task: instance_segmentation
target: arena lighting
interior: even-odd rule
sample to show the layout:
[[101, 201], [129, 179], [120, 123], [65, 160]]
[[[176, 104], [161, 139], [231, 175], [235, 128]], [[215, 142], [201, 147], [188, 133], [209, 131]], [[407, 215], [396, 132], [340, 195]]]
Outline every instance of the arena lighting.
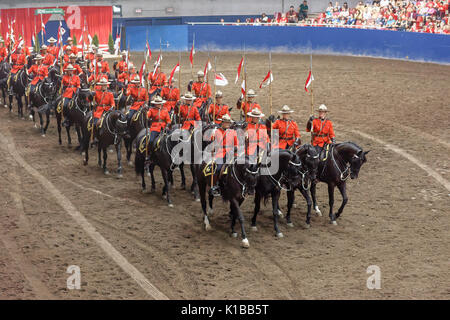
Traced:
[[134, 10], [136, 14], [142, 14], [142, 8], [135, 8], [135, 10]]

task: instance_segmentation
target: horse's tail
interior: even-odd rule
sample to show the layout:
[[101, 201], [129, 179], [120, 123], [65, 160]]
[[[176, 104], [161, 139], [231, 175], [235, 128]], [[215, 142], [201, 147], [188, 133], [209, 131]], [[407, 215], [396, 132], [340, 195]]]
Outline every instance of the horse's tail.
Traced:
[[143, 154], [137, 150], [136, 149], [135, 160], [135, 169], [136, 175], [142, 175], [144, 172], [145, 162], [145, 158]]

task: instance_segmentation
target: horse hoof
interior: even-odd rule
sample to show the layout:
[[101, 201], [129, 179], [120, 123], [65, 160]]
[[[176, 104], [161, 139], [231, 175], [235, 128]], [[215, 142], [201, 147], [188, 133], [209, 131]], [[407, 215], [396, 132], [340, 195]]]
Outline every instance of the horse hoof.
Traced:
[[175, 206], [171, 203], [167, 205], [169, 206], [167, 207], [173, 208]]
[[109, 175], [110, 174], [108, 170], [104, 170], [104, 174], [107, 175]]
[[85, 152], [83, 151], [81, 154], [81, 156], [85, 156]]
[[293, 205], [293, 208], [297, 208], [297, 204], [295, 202]]
[[118, 179], [122, 179], [123, 178], [123, 174], [118, 174], [117, 177]]
[[276, 236], [278, 238], [283, 238], [284, 237], [283, 233], [279, 232], [281, 233], [277, 233]]
[[286, 224], [288, 225], [286, 226], [293, 228], [294, 226], [295, 225], [291, 222]]
[[89, 163], [88, 162], [84, 160], [83, 163], [84, 167], [85, 166]]
[[236, 232], [232, 232], [231, 235], [232, 238], [237, 238], [238, 234]]
[[330, 224], [335, 225], [337, 225], [337, 222], [335, 221], [330, 221]]
[[250, 246], [248, 239], [246, 238], [247, 239], [243, 239], [241, 243], [241, 246], [244, 248], [249, 248]]
[[256, 232], [257, 230], [258, 232], [257, 226], [251, 226], [251, 230]]
[[209, 215], [213, 215], [214, 211], [212, 208], [208, 208], [207, 210], [207, 214]]
[[128, 164], [130, 167], [133, 166], [133, 162], [132, 161], [128, 161]]
[[33, 120], [33, 116], [31, 115], [29, 115], [29, 119], [32, 120]]
[[196, 202], [200, 202], [200, 198], [196, 198], [195, 200]]
[[205, 229], [206, 231], [210, 231], [211, 229], [211, 228], [210, 224], [205, 224]]
[[43, 134], [40, 136], [44, 137], [47, 135]]
[[314, 209], [317, 216], [321, 217], [322, 215], [322, 214], [318, 206], [315, 206]]
[[305, 223], [304, 227], [305, 229], [309, 229], [311, 226], [311, 224]]
[[282, 218], [283, 216], [283, 215], [282, 211], [278, 209], [278, 216]]

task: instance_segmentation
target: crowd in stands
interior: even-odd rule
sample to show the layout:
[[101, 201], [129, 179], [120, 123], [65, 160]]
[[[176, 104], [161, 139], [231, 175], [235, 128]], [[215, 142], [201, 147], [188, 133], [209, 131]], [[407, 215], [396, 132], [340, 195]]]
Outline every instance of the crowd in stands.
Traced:
[[314, 17], [309, 17], [307, 0], [302, 2], [297, 11], [292, 5], [287, 13], [275, 13], [272, 19], [264, 13], [258, 18], [253, 19], [249, 18], [244, 23], [255, 25], [286, 25], [342, 27], [392, 30], [446, 34], [450, 34], [449, 9], [449, 0], [419, 0], [415, 1], [411, 0], [373, 0], [369, 3], [360, 1], [355, 8], [350, 8], [345, 1], [341, 7], [340, 2], [330, 2], [325, 12], [320, 13]]

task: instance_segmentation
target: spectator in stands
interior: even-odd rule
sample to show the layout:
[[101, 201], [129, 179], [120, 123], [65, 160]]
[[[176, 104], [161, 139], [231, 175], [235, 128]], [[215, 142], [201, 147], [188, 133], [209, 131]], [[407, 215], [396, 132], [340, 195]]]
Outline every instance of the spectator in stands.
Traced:
[[308, 10], [309, 10], [307, 3], [307, 1], [306, 0], [300, 5], [299, 12], [299, 20], [303, 20], [307, 18], [308, 14]]
[[287, 16], [288, 23], [297, 23], [298, 21], [298, 13], [295, 11], [294, 6], [290, 6], [290, 8], [288, 12], [286, 14], [286, 18]]
[[270, 22], [269, 21], [269, 20], [268, 16], [264, 13], [262, 13], [261, 18], [261, 22], [266, 23]]
[[331, 18], [333, 14], [333, 8], [334, 8], [331, 1], [330, 3], [329, 1], [329, 4], [326, 10], [325, 15], [326, 13], [326, 18]]

